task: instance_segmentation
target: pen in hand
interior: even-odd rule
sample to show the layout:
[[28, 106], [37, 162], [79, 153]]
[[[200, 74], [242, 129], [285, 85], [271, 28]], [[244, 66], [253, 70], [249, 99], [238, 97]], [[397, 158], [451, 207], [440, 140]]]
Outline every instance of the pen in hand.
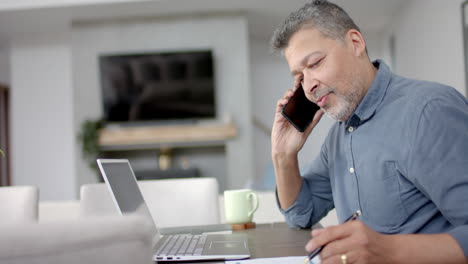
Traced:
[[[322, 251], [325, 245], [316, 249], [310, 253], [306, 259], [305, 258], [304, 264], [307, 264]], [[359, 210], [357, 210], [354, 214], [344, 221], [347, 222], [355, 220], [361, 215], [361, 211]]]

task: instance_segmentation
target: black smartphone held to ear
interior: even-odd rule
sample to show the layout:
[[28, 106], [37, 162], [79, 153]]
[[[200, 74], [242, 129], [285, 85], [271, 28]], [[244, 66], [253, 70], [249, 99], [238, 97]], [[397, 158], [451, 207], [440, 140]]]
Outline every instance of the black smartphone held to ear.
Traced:
[[302, 85], [300, 85], [295, 91], [293, 95], [289, 100], [287, 104], [282, 108], [282, 115], [300, 132], [304, 132], [309, 125], [312, 121], [316, 113], [320, 108], [320, 107], [306, 98]]

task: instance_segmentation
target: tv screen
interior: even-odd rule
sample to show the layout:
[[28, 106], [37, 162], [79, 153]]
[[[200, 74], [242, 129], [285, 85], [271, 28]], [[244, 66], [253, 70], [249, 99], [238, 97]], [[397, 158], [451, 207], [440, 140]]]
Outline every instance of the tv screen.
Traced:
[[108, 122], [151, 121], [194, 120], [204, 118], [215, 118], [215, 95], [213, 61], [211, 51], [189, 51], [185, 52], [155, 53], [101, 55], [99, 61], [104, 118]]

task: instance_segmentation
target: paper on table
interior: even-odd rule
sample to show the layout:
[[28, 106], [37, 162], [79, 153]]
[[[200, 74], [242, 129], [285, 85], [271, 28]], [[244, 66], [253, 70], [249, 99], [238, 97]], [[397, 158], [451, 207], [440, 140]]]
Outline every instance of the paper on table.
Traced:
[[[227, 261], [224, 263], [229, 264], [304, 264], [304, 259], [305, 261], [306, 256], [293, 256], [295, 257], [291, 257], [269, 258], [249, 259], [245, 260]], [[315, 258], [309, 263], [314, 264], [319, 264], [320, 262], [318, 258]]]

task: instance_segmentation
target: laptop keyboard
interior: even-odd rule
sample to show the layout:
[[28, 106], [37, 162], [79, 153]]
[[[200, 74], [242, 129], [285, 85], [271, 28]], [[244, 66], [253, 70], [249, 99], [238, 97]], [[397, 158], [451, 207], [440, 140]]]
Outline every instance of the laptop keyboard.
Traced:
[[179, 235], [172, 235], [168, 236], [168, 237], [164, 243], [156, 253], [156, 257], [169, 256], [200, 256], [202, 253], [205, 243], [206, 243], [207, 235], [178, 234]]

